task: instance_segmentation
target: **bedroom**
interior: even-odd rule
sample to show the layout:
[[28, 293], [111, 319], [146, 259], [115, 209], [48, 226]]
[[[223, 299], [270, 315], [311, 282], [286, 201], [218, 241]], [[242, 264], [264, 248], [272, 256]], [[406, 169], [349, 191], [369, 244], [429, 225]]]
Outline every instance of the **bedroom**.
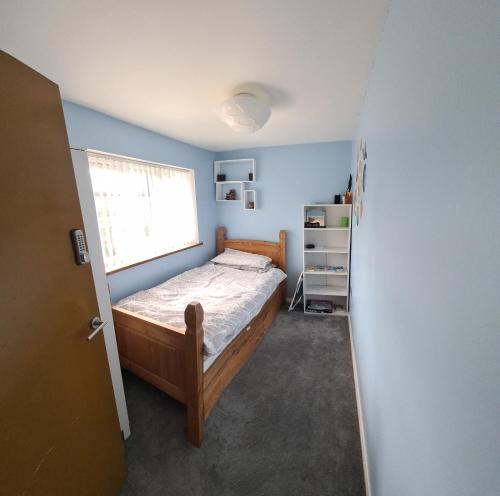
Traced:
[[[2, 128], [2, 307], [4, 323], [0, 344], [2, 387], [0, 406], [1, 494], [239, 494], [498, 495], [500, 373], [499, 252], [498, 4], [492, 1], [469, 2], [397, 0], [230, 2], [17, 2], [6, 0], [0, 6], [0, 120]], [[227, 107], [236, 101], [250, 116], [250, 133], [231, 129]], [[325, 228], [306, 227], [307, 212], [324, 211]], [[287, 310], [303, 271], [303, 297], [293, 312]], [[335, 310], [334, 315], [312, 315], [312, 300]]]

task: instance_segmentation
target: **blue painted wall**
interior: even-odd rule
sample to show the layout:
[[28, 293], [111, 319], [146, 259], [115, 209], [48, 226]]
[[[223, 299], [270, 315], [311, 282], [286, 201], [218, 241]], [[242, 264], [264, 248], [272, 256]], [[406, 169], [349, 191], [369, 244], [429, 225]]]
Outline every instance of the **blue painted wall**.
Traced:
[[368, 156], [365, 215], [353, 233], [352, 284], [352, 316], [366, 432], [373, 496], [491, 496], [500, 494], [500, 200], [500, 155], [498, 33], [500, 15], [497, 1], [433, 0], [393, 0], [386, 19], [360, 120], [358, 136], [366, 139]]
[[192, 146], [113, 118], [106, 115], [69, 102], [63, 102], [64, 115], [71, 147], [86, 149], [90, 148], [102, 151], [194, 169], [195, 173], [199, 230], [201, 246], [172, 255], [111, 275], [109, 279], [112, 300], [115, 301], [141, 289], [153, 286], [183, 271], [203, 263], [215, 255], [215, 241], [216, 215], [213, 180], [213, 167], [214, 153]]
[[277, 240], [279, 229], [287, 229], [287, 269], [288, 275], [287, 292], [289, 296], [293, 294], [298, 276], [302, 269], [302, 205], [311, 201], [322, 202], [333, 202], [333, 195], [346, 190], [351, 161], [351, 141], [337, 142], [254, 148], [220, 153], [216, 153], [216, 160], [239, 158], [256, 158], [256, 181], [251, 188], [257, 190], [258, 208], [254, 211], [244, 211], [240, 203], [233, 204], [221, 202], [217, 203], [217, 212], [218, 224], [226, 227], [229, 237], [271, 240]]
[[[230, 237], [253, 238], [267, 240], [277, 239], [279, 229], [288, 230], [287, 251], [289, 280], [287, 293], [292, 294], [302, 266], [302, 235], [301, 205], [309, 201], [319, 201], [332, 202], [334, 194], [345, 190], [351, 161], [351, 141], [258, 148], [220, 153], [210, 152], [127, 123], [103, 114], [69, 102], [62, 102], [70, 144], [74, 148], [93, 149], [195, 169], [200, 239], [205, 245], [114, 274], [109, 277], [112, 301], [117, 300], [141, 289], [153, 286], [183, 271], [206, 262], [215, 253], [215, 228], [219, 225], [226, 225]], [[241, 158], [250, 157], [257, 159], [257, 182], [253, 185], [258, 192], [258, 208], [255, 212], [244, 211], [241, 204], [216, 203], [213, 179], [213, 159]]]

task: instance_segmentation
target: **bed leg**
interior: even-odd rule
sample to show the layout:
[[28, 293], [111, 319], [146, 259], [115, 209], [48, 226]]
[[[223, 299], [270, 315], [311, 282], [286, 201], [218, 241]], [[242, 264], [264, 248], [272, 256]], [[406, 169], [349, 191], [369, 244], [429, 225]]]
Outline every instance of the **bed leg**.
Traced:
[[186, 433], [187, 438], [193, 445], [200, 447], [203, 440], [204, 406], [203, 395], [203, 310], [201, 305], [197, 302], [192, 302], [186, 307], [185, 314], [186, 331], [185, 335], [186, 339], [185, 358], [185, 378], [187, 417]]

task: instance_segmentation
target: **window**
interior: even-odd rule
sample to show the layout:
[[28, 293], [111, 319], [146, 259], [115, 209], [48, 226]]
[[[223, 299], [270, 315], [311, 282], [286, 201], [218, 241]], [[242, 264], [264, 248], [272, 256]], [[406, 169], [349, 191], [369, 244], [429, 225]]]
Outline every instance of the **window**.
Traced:
[[89, 152], [88, 157], [106, 273], [198, 244], [199, 243], [196, 203], [194, 170], [151, 163], [120, 156]]

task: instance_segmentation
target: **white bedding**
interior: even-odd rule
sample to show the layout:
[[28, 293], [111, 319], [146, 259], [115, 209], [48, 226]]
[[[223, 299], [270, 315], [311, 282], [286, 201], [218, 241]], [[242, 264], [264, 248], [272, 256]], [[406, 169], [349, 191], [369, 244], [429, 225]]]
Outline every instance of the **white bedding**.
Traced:
[[241, 270], [211, 263], [202, 266], [183, 273], [153, 288], [136, 293], [118, 302], [117, 306], [149, 318], [184, 329], [185, 329], [184, 312], [187, 304], [193, 301], [201, 302], [204, 312], [204, 353], [206, 358], [205, 369], [227, 345], [259, 312], [266, 301], [286, 276], [280, 269], [273, 268], [263, 273]]

